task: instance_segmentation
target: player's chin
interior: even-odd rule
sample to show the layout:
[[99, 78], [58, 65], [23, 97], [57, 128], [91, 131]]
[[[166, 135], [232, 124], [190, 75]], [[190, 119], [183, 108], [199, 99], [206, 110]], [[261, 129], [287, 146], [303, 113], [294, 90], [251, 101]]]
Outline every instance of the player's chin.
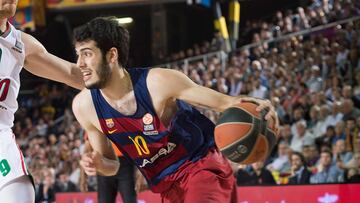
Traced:
[[14, 16], [16, 12], [16, 6], [12, 6], [12, 5], [10, 6], [5, 7], [7, 8], [2, 8], [0, 11], [0, 16], [2, 16], [6, 18], [9, 18]]
[[88, 89], [98, 89], [98, 83], [97, 82], [85, 81], [85, 87]]

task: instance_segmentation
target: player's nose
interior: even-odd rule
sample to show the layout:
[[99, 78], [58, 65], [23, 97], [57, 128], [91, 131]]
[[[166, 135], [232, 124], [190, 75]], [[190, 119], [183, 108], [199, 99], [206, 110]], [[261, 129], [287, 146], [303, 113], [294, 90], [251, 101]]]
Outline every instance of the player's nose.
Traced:
[[83, 58], [79, 56], [77, 60], [77, 61], [76, 65], [80, 68], [85, 68], [85, 63], [83, 59], [81, 59]]

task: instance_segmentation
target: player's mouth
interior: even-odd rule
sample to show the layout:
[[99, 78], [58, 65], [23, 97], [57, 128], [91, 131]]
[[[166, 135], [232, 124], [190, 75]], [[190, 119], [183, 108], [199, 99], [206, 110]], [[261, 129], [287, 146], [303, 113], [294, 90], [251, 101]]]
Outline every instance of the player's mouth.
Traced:
[[91, 72], [89, 71], [83, 71], [82, 74], [83, 74], [83, 78], [84, 82], [88, 81], [91, 77]]

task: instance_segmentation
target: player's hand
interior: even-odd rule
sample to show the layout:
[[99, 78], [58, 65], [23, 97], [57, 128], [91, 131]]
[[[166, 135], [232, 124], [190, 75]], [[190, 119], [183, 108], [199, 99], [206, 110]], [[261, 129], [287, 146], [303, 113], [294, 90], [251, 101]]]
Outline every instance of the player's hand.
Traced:
[[80, 162], [80, 164], [88, 176], [95, 176], [97, 173], [97, 169], [101, 163], [101, 154], [98, 152], [94, 151], [92, 152], [86, 153], [82, 155]]
[[252, 97], [245, 97], [240, 99], [240, 102], [244, 101], [249, 102], [253, 102], [258, 104], [258, 106], [255, 110], [259, 112], [263, 110], [268, 110], [268, 112], [265, 116], [265, 120], [268, 120], [272, 118], [275, 122], [275, 124], [274, 128], [277, 132], [276, 133], [278, 134], [279, 125], [279, 121], [276, 110], [269, 100], [260, 99]]
[[139, 193], [148, 189], [148, 186], [145, 178], [141, 173], [138, 169], [135, 174], [135, 190], [138, 195]]

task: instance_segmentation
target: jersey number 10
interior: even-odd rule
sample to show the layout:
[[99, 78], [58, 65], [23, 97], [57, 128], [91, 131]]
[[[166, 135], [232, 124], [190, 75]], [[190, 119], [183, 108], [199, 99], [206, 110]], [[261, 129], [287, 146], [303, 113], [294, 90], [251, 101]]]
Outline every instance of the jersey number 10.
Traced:
[[10, 84], [10, 79], [6, 79], [8, 78], [0, 80], [0, 101], [4, 101], [6, 98], [9, 90]]
[[[4, 101], [6, 99], [10, 85], [10, 80], [8, 79], [2, 79], [4, 80], [0, 80], [0, 101]], [[2, 55], [2, 50], [0, 47], [0, 61], [1, 63]]]

